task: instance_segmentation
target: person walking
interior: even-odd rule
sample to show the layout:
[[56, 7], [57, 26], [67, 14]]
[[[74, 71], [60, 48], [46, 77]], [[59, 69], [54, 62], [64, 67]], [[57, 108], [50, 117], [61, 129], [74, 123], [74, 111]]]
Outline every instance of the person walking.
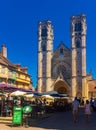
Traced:
[[74, 101], [72, 103], [72, 108], [74, 121], [76, 123], [78, 120], [78, 114], [79, 104], [79, 100], [78, 102], [77, 97], [75, 97]]
[[94, 99], [93, 108], [94, 112], [96, 112], [96, 98]]
[[91, 113], [91, 106], [89, 100], [86, 100], [85, 109], [86, 120], [89, 122], [90, 117]]

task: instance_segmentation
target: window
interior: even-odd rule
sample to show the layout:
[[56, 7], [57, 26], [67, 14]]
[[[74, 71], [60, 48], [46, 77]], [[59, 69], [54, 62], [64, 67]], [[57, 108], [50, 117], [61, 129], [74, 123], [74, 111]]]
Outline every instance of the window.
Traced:
[[47, 29], [45, 28], [46, 29], [42, 29], [41, 37], [42, 36], [44, 37], [47, 36]]
[[63, 48], [60, 48], [60, 54], [64, 55], [63, 54]]
[[59, 65], [57, 68], [57, 75], [58, 75], [62, 74], [64, 77], [64, 74], [66, 70], [66, 69], [63, 65]]
[[76, 41], [76, 48], [80, 48], [80, 41]]
[[44, 43], [42, 46], [42, 51], [46, 51], [46, 45]]
[[9, 83], [7, 84], [12, 84], [12, 81], [10, 80], [6, 81]]
[[43, 75], [45, 75], [45, 72], [43, 72]]
[[10, 69], [8, 73], [11, 77], [12, 75], [13, 74], [11, 70]]
[[0, 77], [0, 83], [2, 83], [2, 79]]
[[20, 74], [18, 72], [18, 78], [20, 78]]
[[80, 31], [78, 34], [76, 31], [75, 35], [80, 37], [81, 35]]
[[5, 74], [5, 68], [6, 67], [2, 66], [1, 71], [2, 74]]
[[79, 73], [79, 70], [76, 72]]
[[75, 26], [75, 31], [81, 31], [82, 26], [80, 22], [78, 23], [76, 23]]

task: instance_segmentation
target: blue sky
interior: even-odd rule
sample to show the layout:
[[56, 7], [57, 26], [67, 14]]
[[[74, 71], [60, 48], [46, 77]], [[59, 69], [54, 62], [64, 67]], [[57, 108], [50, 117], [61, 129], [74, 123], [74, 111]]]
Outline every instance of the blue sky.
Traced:
[[87, 43], [86, 41], [87, 49], [87, 72], [89, 72], [91, 68], [92, 70], [94, 79], [95, 78], [96, 78], [96, 49], [96, 32], [95, 34], [96, 28], [96, 14], [95, 16], [96, 8], [96, 0], [45, 0], [0, 0], [0, 45], [5, 44], [7, 48], [8, 56], [8, 58], [11, 62], [16, 63], [20, 63], [23, 67], [26, 66], [28, 67], [28, 71], [32, 78], [34, 86], [36, 87], [37, 75], [37, 54], [38, 36], [37, 38], [38, 22], [40, 21], [47, 20], [51, 20], [54, 28], [54, 51], [59, 44], [61, 40], [62, 41], [70, 48], [71, 45], [70, 40], [70, 17], [73, 15], [83, 14], [82, 13], [86, 14], [87, 22]]

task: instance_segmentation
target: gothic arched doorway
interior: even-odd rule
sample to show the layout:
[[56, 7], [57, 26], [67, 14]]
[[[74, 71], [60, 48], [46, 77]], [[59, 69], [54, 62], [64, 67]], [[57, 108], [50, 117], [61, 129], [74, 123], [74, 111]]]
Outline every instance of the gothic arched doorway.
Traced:
[[54, 90], [58, 92], [59, 93], [64, 94], [68, 94], [68, 87], [66, 83], [64, 81], [60, 80], [59, 81], [55, 83], [54, 88]]

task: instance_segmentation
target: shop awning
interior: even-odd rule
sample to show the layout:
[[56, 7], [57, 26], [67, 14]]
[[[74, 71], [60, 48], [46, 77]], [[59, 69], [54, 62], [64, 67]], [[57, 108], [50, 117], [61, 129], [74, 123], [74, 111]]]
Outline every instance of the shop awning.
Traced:
[[13, 86], [9, 84], [0, 84], [0, 92], [6, 92], [10, 93], [16, 91], [16, 90], [20, 90], [26, 92], [34, 92], [34, 91], [30, 89], [20, 88], [19, 88], [15, 86]]

